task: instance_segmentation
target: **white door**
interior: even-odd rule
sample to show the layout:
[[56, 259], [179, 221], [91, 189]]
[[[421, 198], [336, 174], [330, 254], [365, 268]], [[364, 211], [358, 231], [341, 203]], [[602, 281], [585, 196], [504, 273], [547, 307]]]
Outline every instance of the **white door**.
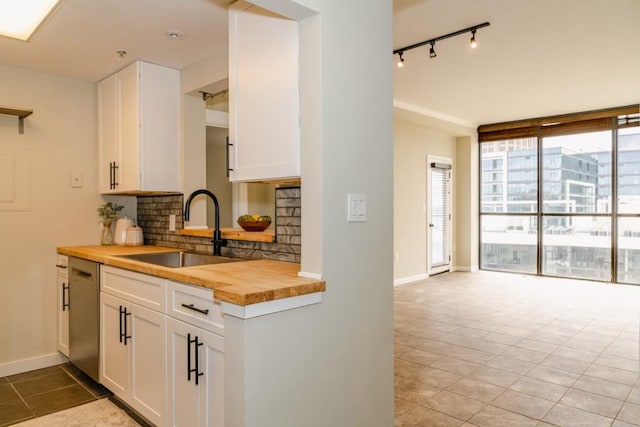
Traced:
[[441, 273], [445, 271], [449, 271], [451, 267], [451, 161], [448, 159], [437, 159], [440, 161], [431, 161], [428, 166], [428, 201], [428, 243], [429, 247], [428, 254], [428, 266], [430, 275]]

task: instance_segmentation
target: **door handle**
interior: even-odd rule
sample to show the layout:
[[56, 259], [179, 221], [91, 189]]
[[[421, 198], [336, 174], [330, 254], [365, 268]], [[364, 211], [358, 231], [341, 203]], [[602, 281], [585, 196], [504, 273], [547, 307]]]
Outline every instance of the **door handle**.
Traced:
[[429, 227], [433, 228], [434, 226], [434, 224], [429, 224]]
[[64, 312], [65, 310], [70, 308], [68, 293], [69, 289], [69, 285], [68, 284], [63, 282], [62, 285], [62, 311]]

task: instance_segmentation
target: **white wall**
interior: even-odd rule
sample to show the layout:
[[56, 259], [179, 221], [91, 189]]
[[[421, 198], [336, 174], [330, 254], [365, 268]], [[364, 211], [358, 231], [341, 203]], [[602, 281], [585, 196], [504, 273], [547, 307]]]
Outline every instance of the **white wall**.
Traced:
[[475, 134], [475, 130], [455, 125], [431, 118], [420, 116], [396, 109], [394, 119], [394, 283], [399, 284], [423, 279], [427, 277], [427, 212], [428, 208], [427, 195], [427, 159], [428, 155], [450, 158], [452, 162], [452, 266], [464, 269], [470, 269], [474, 243], [471, 238], [477, 230], [477, 209], [473, 220], [473, 206], [477, 191], [471, 191], [478, 186], [473, 161], [477, 162], [477, 153], [474, 157], [472, 150], [477, 150], [477, 144], [471, 145], [471, 136], [458, 136]]
[[[96, 209], [103, 202], [98, 193], [97, 172], [96, 103], [95, 84], [38, 73], [33, 71], [0, 65], [0, 90], [3, 106], [32, 108], [35, 112], [25, 120], [25, 135], [18, 135], [17, 119], [4, 116], [0, 117], [0, 155], [11, 154], [12, 150], [25, 148], [29, 150], [29, 168], [31, 210], [27, 211], [0, 211], [0, 275], [0, 376], [57, 362], [56, 333], [56, 246], [94, 244], [100, 244], [99, 221]], [[83, 188], [71, 188], [71, 172], [82, 174]]]

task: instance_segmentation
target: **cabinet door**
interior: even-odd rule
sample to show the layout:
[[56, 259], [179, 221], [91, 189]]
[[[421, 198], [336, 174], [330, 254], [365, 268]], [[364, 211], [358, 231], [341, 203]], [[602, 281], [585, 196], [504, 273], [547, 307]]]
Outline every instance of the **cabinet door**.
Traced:
[[119, 178], [118, 191], [131, 191], [140, 189], [140, 160], [139, 155], [140, 127], [139, 92], [139, 62], [135, 62], [117, 73], [119, 108], [118, 112], [119, 126], [119, 145], [118, 170]]
[[127, 303], [123, 300], [105, 293], [101, 292], [100, 297], [100, 333], [101, 347], [100, 351], [101, 355], [100, 360], [100, 382], [121, 398], [126, 399], [126, 394], [128, 389], [129, 367], [129, 345], [125, 346], [121, 339], [121, 334], [123, 330], [122, 317], [120, 313], [120, 307], [126, 307]]
[[116, 76], [113, 75], [97, 84], [98, 135], [99, 153], [99, 189], [100, 193], [109, 193], [116, 190], [110, 187], [114, 178], [118, 179], [112, 175], [111, 165], [119, 161], [118, 121], [118, 93]]
[[300, 155], [299, 98], [298, 59], [299, 55], [297, 23], [269, 13], [255, 6], [246, 7], [246, 3], [240, 2], [229, 9], [229, 117], [231, 152], [230, 181], [247, 181], [300, 177]]
[[130, 322], [126, 327], [131, 331], [130, 348], [131, 377], [130, 402], [131, 406], [155, 424], [159, 426], [164, 425], [166, 400], [165, 391], [166, 366], [165, 355], [166, 316], [162, 314], [134, 304], [130, 303], [131, 311]]
[[[174, 427], [195, 427], [200, 426], [200, 387], [195, 385], [195, 380], [192, 373], [190, 380], [188, 370], [194, 361], [193, 354], [189, 362], [188, 356], [190, 352], [189, 347], [193, 350], [193, 343], [188, 343], [187, 335], [196, 336], [198, 328], [172, 318], [167, 318], [167, 349], [169, 404], [168, 411], [168, 425]], [[205, 383], [204, 377], [200, 382]]]
[[57, 324], [58, 330], [58, 350], [66, 356], [69, 357], [69, 308], [68, 303], [69, 303], [68, 280], [66, 276], [58, 275], [57, 280], [57, 300], [58, 320]]
[[[168, 425], [175, 427], [189, 427], [193, 426], [210, 427], [224, 427], [224, 338], [216, 334], [201, 329], [172, 318], [168, 318], [167, 331], [168, 338], [167, 347], [167, 357], [169, 364], [169, 420]], [[188, 373], [190, 368], [201, 374], [196, 385], [196, 372]]]
[[204, 366], [204, 377], [206, 380], [200, 395], [201, 403], [201, 425], [208, 427], [224, 427], [224, 338], [219, 335], [209, 332], [203, 330], [199, 330], [199, 335], [203, 344], [200, 350], [200, 365]]

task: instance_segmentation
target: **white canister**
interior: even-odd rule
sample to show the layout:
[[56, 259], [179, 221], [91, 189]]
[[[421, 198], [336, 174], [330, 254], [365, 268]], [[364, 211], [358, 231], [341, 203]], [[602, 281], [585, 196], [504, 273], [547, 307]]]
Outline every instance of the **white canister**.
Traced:
[[125, 244], [127, 246], [139, 246], [144, 244], [142, 227], [137, 226], [127, 227], [126, 233]]
[[133, 221], [125, 216], [125, 217], [118, 219], [116, 223], [114, 241], [115, 239], [115, 244], [120, 245], [125, 245], [126, 236], [126, 232], [128, 228], [133, 226]]

